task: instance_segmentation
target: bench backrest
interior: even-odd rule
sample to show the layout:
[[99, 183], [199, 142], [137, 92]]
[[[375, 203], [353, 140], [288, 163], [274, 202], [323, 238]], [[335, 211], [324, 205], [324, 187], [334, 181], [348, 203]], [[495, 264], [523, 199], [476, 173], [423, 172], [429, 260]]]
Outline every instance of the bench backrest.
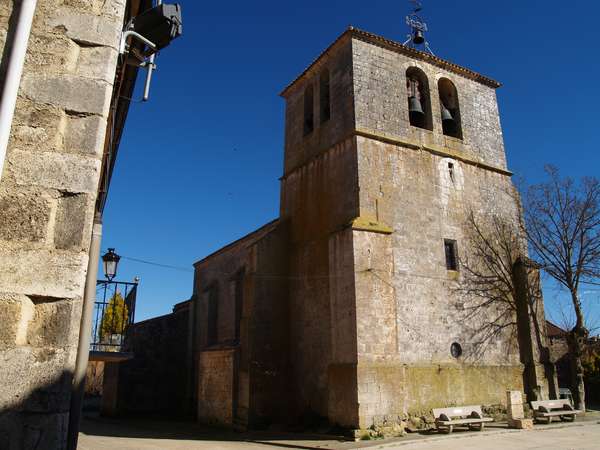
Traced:
[[532, 401], [531, 406], [533, 410], [539, 410], [541, 406], [548, 410], [555, 409], [570, 409], [571, 407], [570, 401], [567, 399], [557, 399], [555, 400], [546, 400]]
[[462, 417], [470, 416], [474, 412], [480, 416], [478, 417], [483, 417], [481, 406], [477, 405], [472, 405], [468, 406], [460, 406], [445, 408], [441, 408], [433, 409], [433, 414], [436, 419], [440, 417], [442, 414], [449, 418]]

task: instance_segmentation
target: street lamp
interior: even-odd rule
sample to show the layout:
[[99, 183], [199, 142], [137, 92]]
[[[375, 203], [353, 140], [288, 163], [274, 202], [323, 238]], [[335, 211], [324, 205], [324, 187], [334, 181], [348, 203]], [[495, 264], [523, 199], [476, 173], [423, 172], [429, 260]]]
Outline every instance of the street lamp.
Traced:
[[121, 257], [115, 253], [115, 248], [109, 248], [107, 253], [102, 256], [104, 272], [106, 277], [110, 282], [116, 276], [118, 264]]

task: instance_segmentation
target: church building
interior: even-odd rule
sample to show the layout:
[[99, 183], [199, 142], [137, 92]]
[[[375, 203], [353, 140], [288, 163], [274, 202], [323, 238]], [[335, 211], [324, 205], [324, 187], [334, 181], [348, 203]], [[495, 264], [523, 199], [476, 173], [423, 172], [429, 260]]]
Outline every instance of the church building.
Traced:
[[[466, 263], [472, 254], [467, 217], [471, 214], [501, 218], [519, 236], [520, 206], [506, 161], [496, 96], [498, 82], [426, 52], [350, 27], [280, 93], [286, 103], [284, 160], [279, 218], [195, 263], [193, 295], [189, 303], [177, 306], [177, 314], [189, 314], [186, 362], [169, 365], [187, 371], [187, 405], [200, 422], [243, 428], [318, 418], [348, 429], [363, 429], [429, 413], [432, 408], [466, 404], [495, 405], [505, 402], [506, 390], [520, 390], [532, 398], [554, 396], [552, 369], [543, 350], [545, 335], [536, 335], [530, 320], [543, 317], [543, 304], [517, 292], [521, 305], [506, 311], [509, 326], [487, 333], [500, 310], [493, 304], [473, 315], [471, 306], [481, 299], [467, 289]], [[528, 277], [520, 278], [521, 291], [527, 290]]]

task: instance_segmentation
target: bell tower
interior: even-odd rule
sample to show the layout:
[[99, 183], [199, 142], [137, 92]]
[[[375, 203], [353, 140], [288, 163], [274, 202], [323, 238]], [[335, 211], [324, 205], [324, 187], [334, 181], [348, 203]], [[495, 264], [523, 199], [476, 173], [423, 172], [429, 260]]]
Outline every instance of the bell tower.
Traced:
[[[470, 211], [499, 215], [517, 225], [520, 212], [512, 192], [511, 172], [507, 170], [495, 90], [501, 85], [496, 81], [433, 55], [425, 40], [426, 24], [416, 27], [418, 8], [407, 20], [412, 31], [405, 45], [350, 27], [281, 93], [286, 102], [284, 171], [281, 180], [281, 218], [290, 223], [290, 356], [299, 412], [309, 410], [345, 427], [363, 428], [392, 418], [446, 404], [489, 404], [502, 402], [506, 388], [523, 390], [522, 371], [518, 351], [510, 337], [503, 334], [482, 351], [473, 322], [464, 318], [465, 299], [456, 295], [465, 278], [459, 261], [470, 254], [465, 219]], [[425, 52], [414, 46], [423, 44]]]

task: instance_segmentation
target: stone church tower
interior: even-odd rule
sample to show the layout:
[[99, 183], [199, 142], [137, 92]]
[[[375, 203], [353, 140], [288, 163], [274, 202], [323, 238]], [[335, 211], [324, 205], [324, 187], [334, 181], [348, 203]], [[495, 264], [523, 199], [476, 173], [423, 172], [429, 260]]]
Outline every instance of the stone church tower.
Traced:
[[485, 341], [483, 331], [494, 310], [466, 320], [469, 299], [459, 294], [466, 279], [460, 261], [470, 254], [466, 221], [469, 212], [498, 216], [518, 229], [520, 211], [507, 167], [495, 91], [500, 84], [475, 72], [364, 31], [349, 28], [281, 94], [286, 99], [285, 164], [281, 190], [281, 219], [290, 222], [290, 354], [292, 371], [301, 404], [339, 424], [361, 428], [444, 405], [501, 403], [506, 388], [523, 390], [523, 367], [515, 336], [505, 332]]

